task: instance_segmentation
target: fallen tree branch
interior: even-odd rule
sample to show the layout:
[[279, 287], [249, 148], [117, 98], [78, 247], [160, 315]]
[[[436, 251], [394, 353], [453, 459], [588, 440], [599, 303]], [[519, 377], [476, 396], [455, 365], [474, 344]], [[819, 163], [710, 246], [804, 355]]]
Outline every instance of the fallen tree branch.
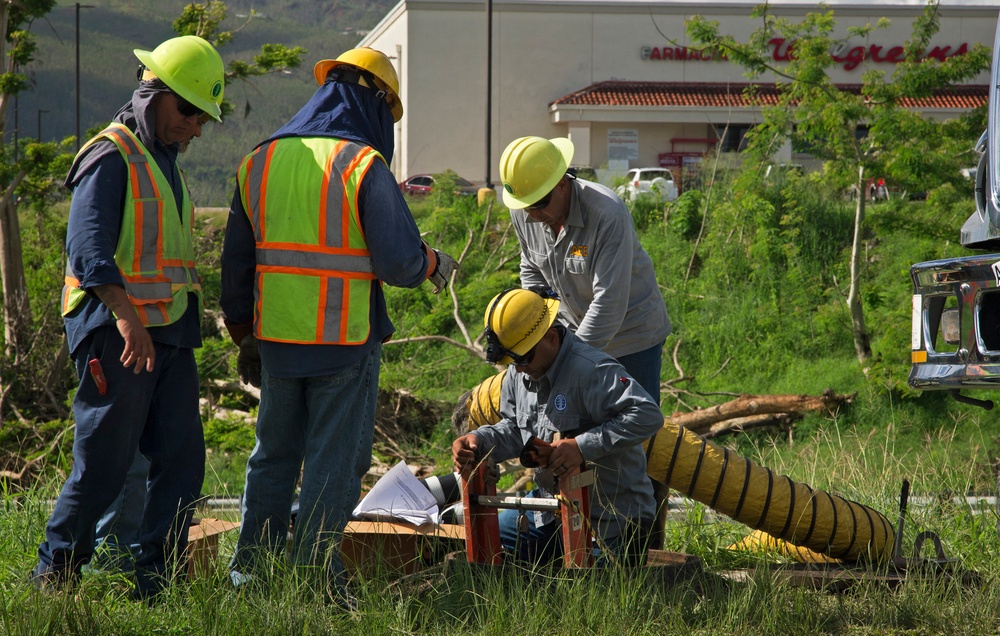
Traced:
[[826, 389], [820, 396], [800, 395], [744, 395], [723, 404], [686, 413], [676, 413], [668, 418], [671, 423], [682, 426], [700, 435], [709, 430], [713, 424], [735, 418], [761, 414], [792, 413], [799, 413], [811, 411], [832, 412], [841, 406], [852, 402], [856, 394], [838, 395], [831, 389]]
[[706, 438], [712, 438], [727, 433], [742, 431], [769, 426], [777, 426], [788, 427], [803, 416], [798, 413], [778, 413], [776, 414], [762, 414], [729, 419], [710, 425], [706, 431], [700, 434]]

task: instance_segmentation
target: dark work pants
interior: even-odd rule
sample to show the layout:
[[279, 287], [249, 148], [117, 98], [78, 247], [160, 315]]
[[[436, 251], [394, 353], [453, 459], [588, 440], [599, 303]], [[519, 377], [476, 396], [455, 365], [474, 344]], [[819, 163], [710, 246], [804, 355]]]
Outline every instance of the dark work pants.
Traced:
[[[171, 573], [168, 566], [184, 547], [194, 503], [199, 496], [204, 475], [205, 449], [199, 409], [199, 380], [193, 351], [156, 343], [154, 371], [135, 373], [119, 361], [125, 342], [114, 325], [95, 330], [77, 348], [73, 356], [81, 381], [72, 406], [76, 422], [73, 469], [60, 494], [46, 528], [45, 539], [39, 547], [35, 575], [75, 576], [93, 554], [96, 522], [119, 494], [137, 449], [150, 460], [148, 491], [140, 525], [140, 554], [135, 565], [139, 593], [155, 593]], [[88, 367], [88, 360], [99, 359], [108, 385], [107, 393], [101, 396]]]

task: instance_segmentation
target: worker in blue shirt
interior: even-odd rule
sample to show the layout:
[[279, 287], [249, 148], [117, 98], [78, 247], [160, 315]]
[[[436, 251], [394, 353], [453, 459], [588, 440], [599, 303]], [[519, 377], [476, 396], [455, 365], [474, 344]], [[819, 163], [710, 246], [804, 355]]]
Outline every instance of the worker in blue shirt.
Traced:
[[301, 486], [290, 560], [297, 566], [320, 566], [321, 582], [333, 601], [347, 608], [353, 604], [336, 544], [359, 497], [362, 479], [370, 466], [381, 348], [394, 329], [387, 312], [381, 284], [414, 288], [429, 278], [438, 292], [446, 286], [457, 264], [450, 256], [425, 245], [390, 169], [394, 144], [394, 123], [402, 117], [398, 77], [388, 57], [370, 48], [358, 48], [316, 64], [314, 74], [319, 88], [293, 118], [245, 157], [239, 169], [223, 246], [221, 303], [232, 340], [241, 347], [238, 363], [241, 379], [261, 388], [255, 446], [248, 461], [240, 534], [230, 570], [235, 585], [264, 581], [270, 555], [281, 553], [285, 546], [295, 489], [301, 472]]
[[194, 262], [192, 233], [193, 207], [176, 161], [180, 144], [199, 134], [209, 119], [220, 121], [225, 72], [222, 59], [210, 43], [193, 35], [169, 39], [152, 51], [134, 50], [141, 63], [156, 77], [142, 82], [108, 127], [81, 149], [65, 181], [73, 193], [67, 232], [67, 263], [62, 308], [69, 349], [81, 381], [72, 405], [75, 419], [74, 465], [51, 514], [31, 578], [36, 588], [49, 589], [73, 585], [93, 553], [96, 521], [118, 495], [138, 449], [149, 461], [148, 491], [140, 525], [140, 552], [136, 561], [136, 597], [151, 599], [183, 569], [178, 567], [204, 474], [204, 442], [199, 410], [199, 381], [193, 349], [200, 346], [201, 288]]

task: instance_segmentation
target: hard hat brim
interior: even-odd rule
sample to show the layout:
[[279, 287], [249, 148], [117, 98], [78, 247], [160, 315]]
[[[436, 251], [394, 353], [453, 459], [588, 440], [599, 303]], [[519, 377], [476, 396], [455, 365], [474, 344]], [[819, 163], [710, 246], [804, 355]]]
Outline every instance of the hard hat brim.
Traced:
[[[357, 68], [355, 65], [334, 59], [325, 59], [318, 62], [314, 65], [314, 77], [319, 87], [323, 86], [328, 73], [339, 66], [345, 65]], [[395, 122], [399, 122], [403, 115], [403, 109], [401, 101], [398, 95], [390, 89], [387, 91], [394, 97], [389, 104]]]
[[[553, 298], [544, 298], [544, 302], [547, 309], [547, 316], [544, 328], [536, 329], [531, 336], [513, 347], [510, 351], [519, 356], [524, 355], [538, 344], [555, 322], [560, 304], [560, 300]], [[500, 365], [508, 366], [514, 363], [513, 359], [508, 355], [504, 355], [496, 364]]]
[[550, 192], [562, 178], [571, 162], [574, 154], [574, 145], [568, 138], [560, 137], [548, 140], [560, 151], [562, 158], [561, 169], [554, 171], [541, 185], [538, 189], [528, 195], [517, 197], [503, 189], [503, 202], [510, 209], [524, 209], [537, 202]]
[[221, 107], [213, 101], [204, 99], [184, 87], [171, 85], [172, 81], [171, 74], [157, 63], [152, 56], [152, 52], [135, 48], [133, 52], [143, 65], [174, 92], [219, 122], [221, 122]]

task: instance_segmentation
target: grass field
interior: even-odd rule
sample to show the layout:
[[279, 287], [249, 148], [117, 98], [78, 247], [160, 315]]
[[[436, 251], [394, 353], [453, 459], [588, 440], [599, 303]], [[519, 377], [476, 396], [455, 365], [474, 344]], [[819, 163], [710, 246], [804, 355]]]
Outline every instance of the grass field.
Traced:
[[885, 567], [871, 566], [851, 570], [861, 579], [843, 592], [792, 585], [782, 577], [783, 562], [779, 557], [736, 552], [726, 548], [749, 531], [696, 505], [668, 522], [665, 549], [700, 557], [702, 573], [670, 582], [664, 570], [570, 572], [557, 570], [527, 572], [512, 567], [489, 572], [471, 568], [460, 559], [404, 578], [383, 571], [354, 578], [360, 611], [346, 615], [308, 586], [307, 578], [278, 566], [279, 574], [268, 591], [234, 591], [225, 572], [235, 533], [224, 534], [217, 569], [173, 588], [152, 608], [128, 600], [129, 582], [120, 575], [90, 573], [74, 593], [39, 593], [26, 583], [54, 491], [47, 487], [3, 498], [0, 531], [0, 634], [488, 634], [1000, 634], [1000, 547], [993, 508], [968, 506], [952, 495], [968, 493], [970, 484], [983, 480], [977, 448], [996, 435], [989, 415], [973, 413], [925, 438], [905, 430], [905, 419], [865, 431], [830, 420], [790, 444], [786, 435], [739, 439], [740, 453], [776, 471], [874, 507], [896, 522], [900, 480], [911, 480], [913, 501], [904, 528], [904, 554], [909, 554], [918, 533], [930, 530], [941, 537], [947, 557], [955, 559], [943, 571], [911, 572], [910, 579], [895, 588], [878, 579]]

